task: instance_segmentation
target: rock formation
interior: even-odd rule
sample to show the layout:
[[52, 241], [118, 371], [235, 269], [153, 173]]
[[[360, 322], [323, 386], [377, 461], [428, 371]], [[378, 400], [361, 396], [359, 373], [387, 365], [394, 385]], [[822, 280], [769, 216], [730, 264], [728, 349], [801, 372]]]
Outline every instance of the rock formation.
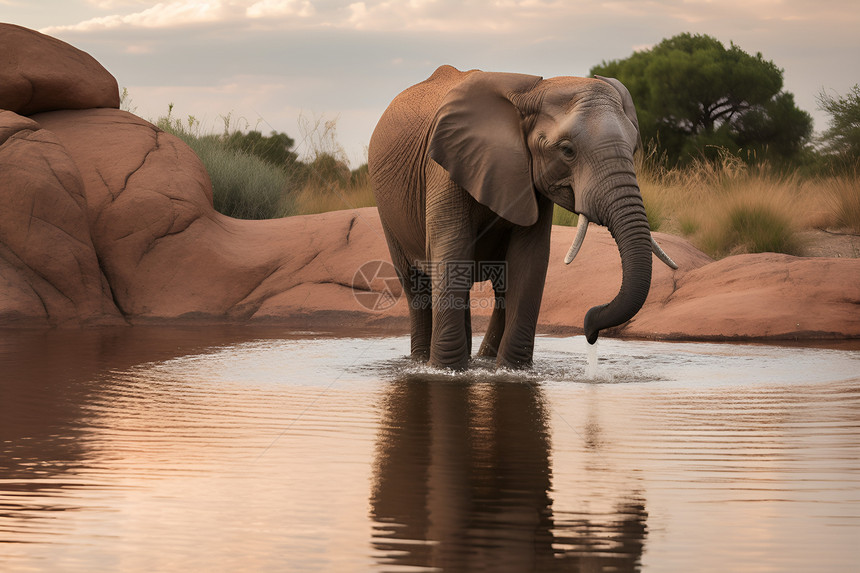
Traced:
[[[90, 56], [58, 40], [16, 26], [0, 25], [0, 296], [0, 328], [177, 322], [281, 323], [306, 330], [345, 327], [375, 327], [403, 333], [409, 329], [406, 307], [398, 288], [389, 275], [357, 274], [367, 262], [388, 260], [387, 246], [374, 208], [264, 221], [239, 221], [214, 212], [210, 180], [199, 160], [182, 141], [118, 107], [119, 99], [116, 80]], [[860, 260], [806, 259], [773, 254], [733, 256], [715, 263], [681, 238], [658, 234], [658, 240], [681, 267], [675, 273], [655, 261], [652, 291], [645, 306], [631, 322], [613, 331], [617, 334], [656, 339], [799, 339], [860, 337]], [[594, 229], [573, 265], [561, 263], [574, 229], [556, 227], [540, 322], [541, 332], [580, 333], [585, 310], [617, 292], [622, 277], [615, 243], [604, 229]], [[475, 285], [476, 327], [489, 315], [487, 286]]]

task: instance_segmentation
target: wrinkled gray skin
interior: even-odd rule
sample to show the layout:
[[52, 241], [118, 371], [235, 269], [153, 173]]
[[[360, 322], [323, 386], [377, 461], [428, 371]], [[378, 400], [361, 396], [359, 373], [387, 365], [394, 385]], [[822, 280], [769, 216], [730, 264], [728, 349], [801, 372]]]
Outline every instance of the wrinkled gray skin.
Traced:
[[639, 143], [638, 123], [630, 94], [618, 80], [565, 77], [546, 79], [527, 75], [473, 71], [465, 73], [444, 65], [425, 81], [400, 93], [385, 111], [374, 132], [369, 147], [369, 171], [392, 260], [399, 273], [410, 308], [412, 357], [440, 367], [465, 368], [472, 353], [468, 287], [450, 273], [431, 271], [451, 261], [505, 261], [507, 268], [506, 285], [494, 283], [496, 305], [478, 356], [495, 357], [499, 366], [524, 367], [532, 363], [535, 332], [548, 262], [553, 203], [586, 216], [592, 222], [607, 226], [616, 241], [622, 258], [623, 284], [614, 300], [587, 312], [584, 324], [587, 341], [594, 343], [600, 330], [626, 322], [642, 307], [649, 291], [652, 265], [650, 231], [634, 170], [633, 154]]

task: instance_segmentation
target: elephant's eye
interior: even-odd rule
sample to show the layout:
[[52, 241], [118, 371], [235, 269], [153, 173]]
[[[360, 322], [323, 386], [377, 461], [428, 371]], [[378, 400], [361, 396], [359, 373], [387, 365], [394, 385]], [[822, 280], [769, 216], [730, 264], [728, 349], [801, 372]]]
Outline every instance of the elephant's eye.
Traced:
[[568, 142], [561, 142], [558, 147], [562, 154], [568, 159], [572, 159], [575, 157], [576, 153], [572, 145]]

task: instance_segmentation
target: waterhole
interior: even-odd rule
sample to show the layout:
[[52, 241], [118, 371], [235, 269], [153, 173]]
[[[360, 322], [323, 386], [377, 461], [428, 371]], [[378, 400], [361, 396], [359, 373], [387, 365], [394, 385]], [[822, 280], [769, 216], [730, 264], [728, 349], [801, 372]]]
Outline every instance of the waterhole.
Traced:
[[534, 369], [509, 372], [477, 359], [465, 373], [444, 372], [410, 362], [408, 337], [385, 338], [222, 328], [137, 329], [1, 334], [0, 347], [0, 570], [18, 571], [850, 571], [860, 559], [860, 351], [714, 344], [651, 343], [602, 339], [594, 354], [582, 337], [538, 337]]

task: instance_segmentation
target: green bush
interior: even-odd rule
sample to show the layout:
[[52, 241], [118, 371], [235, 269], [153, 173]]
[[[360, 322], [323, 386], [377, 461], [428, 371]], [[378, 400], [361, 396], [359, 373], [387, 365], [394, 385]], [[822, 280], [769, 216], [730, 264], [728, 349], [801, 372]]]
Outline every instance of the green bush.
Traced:
[[200, 135], [197, 122], [193, 116], [188, 116], [187, 125], [171, 116], [172, 104], [167, 114], [156, 121], [158, 127], [182, 139], [198, 156], [209, 174], [212, 183], [214, 208], [222, 214], [241, 219], [264, 219], [281, 217], [292, 213], [294, 209], [295, 186], [285, 171], [260, 158], [245, 151], [228, 145], [227, 141], [217, 135]]
[[289, 189], [289, 179], [284, 171], [252, 155], [227, 148], [223, 143], [213, 136], [208, 136], [187, 141], [206, 167], [213, 185], [214, 208], [219, 212], [235, 218], [246, 219], [265, 219], [281, 217], [292, 212], [292, 194]]
[[801, 245], [790, 220], [763, 204], [748, 204], [738, 203], [728, 209], [724, 220], [703, 242], [707, 251], [716, 256], [722, 256], [730, 254], [773, 252], [800, 255]]

